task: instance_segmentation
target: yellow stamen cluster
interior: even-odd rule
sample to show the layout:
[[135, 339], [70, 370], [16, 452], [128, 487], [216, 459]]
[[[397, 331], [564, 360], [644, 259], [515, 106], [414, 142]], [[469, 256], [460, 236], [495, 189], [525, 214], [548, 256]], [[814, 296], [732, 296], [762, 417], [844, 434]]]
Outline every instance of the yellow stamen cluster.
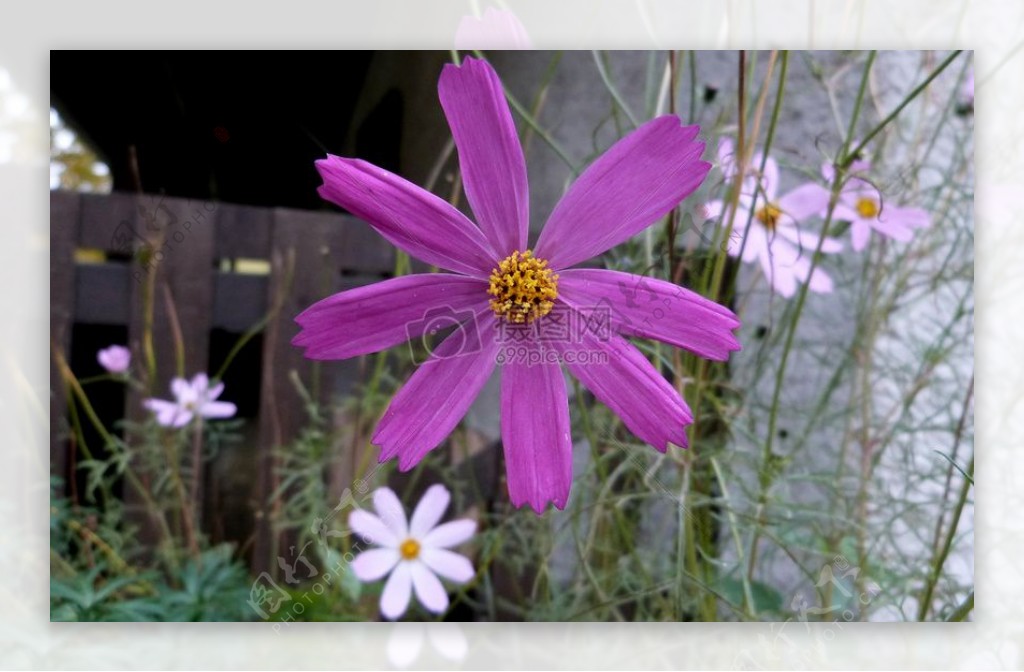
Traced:
[[419, 555], [421, 546], [419, 542], [411, 538], [407, 538], [400, 546], [399, 550], [403, 559], [408, 560], [415, 560]]
[[776, 204], [769, 203], [759, 208], [755, 213], [756, 219], [764, 225], [768, 230], [774, 230], [783, 212]]
[[867, 219], [875, 218], [879, 212], [879, 206], [877, 202], [871, 198], [861, 197], [856, 204], [856, 209], [859, 215], [864, 218]]
[[529, 323], [541, 316], [547, 315], [552, 310], [557, 294], [557, 275], [547, 267], [547, 261], [534, 257], [531, 249], [523, 252], [514, 252], [500, 263], [491, 273], [488, 294], [496, 297], [489, 302], [496, 315], [516, 324]]

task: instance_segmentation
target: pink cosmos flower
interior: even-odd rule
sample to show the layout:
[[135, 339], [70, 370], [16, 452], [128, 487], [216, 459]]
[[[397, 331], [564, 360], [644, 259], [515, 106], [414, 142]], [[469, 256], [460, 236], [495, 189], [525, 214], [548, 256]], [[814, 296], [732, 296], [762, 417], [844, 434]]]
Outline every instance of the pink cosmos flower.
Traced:
[[121, 374], [128, 370], [131, 360], [131, 351], [126, 347], [118, 345], [112, 345], [108, 347], [100, 350], [97, 354], [97, 359], [101, 366], [108, 372], [112, 374]]
[[462, 17], [455, 35], [455, 48], [461, 50], [484, 50], [488, 49], [499, 50], [531, 49], [532, 45], [524, 26], [513, 12], [492, 7], [487, 9], [481, 17], [469, 15]]
[[186, 425], [197, 415], [204, 418], [230, 418], [236, 414], [236, 405], [230, 402], [216, 401], [224, 389], [222, 381], [211, 387], [206, 373], [199, 373], [190, 382], [181, 378], [174, 378], [171, 383], [171, 390], [175, 397], [174, 402], [155, 398], [145, 399], [143, 406], [155, 414], [158, 424], [168, 427], [180, 428]]
[[[870, 172], [870, 163], [863, 161], [855, 161], [850, 168], [851, 175], [844, 184], [833, 214], [835, 220], [851, 222], [851, 243], [854, 251], [861, 251], [867, 246], [872, 231], [901, 242], [909, 242], [913, 237], [913, 229], [930, 227], [930, 217], [924, 209], [909, 207], [898, 207], [885, 202], [880, 191], [862, 176]], [[827, 163], [822, 166], [822, 173], [828, 183], [832, 181], [835, 167]], [[824, 217], [827, 205], [820, 212]]]
[[[462, 66], [446, 65], [438, 89], [457, 147], [466, 194], [479, 228], [448, 202], [388, 172], [360, 160], [330, 156], [316, 163], [324, 181], [319, 194], [363, 219], [396, 246], [423, 261], [452, 272], [399, 277], [331, 296], [311, 306], [295, 319], [303, 328], [293, 341], [311, 359], [343, 359], [374, 352], [423, 336], [442, 323], [457, 326], [396, 394], [372, 438], [384, 461], [397, 456], [400, 470], [410, 470], [457, 426], [501, 359], [501, 427], [511, 502], [518, 507], [528, 502], [539, 514], [549, 502], [564, 509], [572, 481], [572, 446], [567, 395], [561, 362], [638, 437], [664, 452], [669, 444], [686, 446], [685, 427], [693, 418], [681, 395], [625, 336], [657, 339], [711, 359], [723, 360], [740, 347], [732, 331], [740, 324], [731, 311], [699, 295], [665, 281], [606, 270], [570, 268], [624, 242], [672, 210], [701, 183], [711, 166], [700, 160], [704, 145], [697, 140], [698, 126], [683, 127], [675, 115], [655, 118], [620, 140], [580, 176], [553, 211], [535, 245], [530, 247], [526, 163], [500, 81], [488, 63], [468, 57]], [[585, 323], [596, 314], [605, 316], [609, 334], [592, 328], [567, 339], [565, 325]], [[516, 357], [501, 350], [515, 332]]]
[[[759, 262], [766, 277], [776, 292], [787, 298], [795, 294], [798, 283], [808, 283], [811, 291], [825, 294], [833, 290], [833, 280], [818, 266], [811, 273], [811, 259], [821, 236], [805, 228], [799, 223], [819, 213], [828, 201], [828, 192], [812, 182], [797, 187], [782, 196], [778, 196], [779, 172], [777, 163], [770, 156], [765, 160], [763, 176], [757, 174], [764, 158], [763, 153], [756, 153], [747, 168], [733, 221], [733, 231], [728, 242], [727, 254], [735, 258], [741, 255], [744, 262]], [[729, 138], [721, 138], [718, 148], [719, 166], [727, 182], [736, 176], [737, 168], [733, 143]], [[724, 200], [714, 200], [704, 205], [702, 213], [706, 219], [718, 219], [727, 205]], [[821, 243], [821, 253], [834, 253], [842, 250], [841, 241], [828, 237]], [[749, 220], [751, 224], [744, 243], [743, 234]], [[723, 221], [724, 226], [732, 216], [730, 212]]]
[[386, 487], [377, 489], [372, 496], [377, 515], [364, 510], [355, 510], [349, 516], [349, 526], [366, 541], [380, 547], [359, 553], [352, 561], [352, 571], [361, 582], [372, 582], [389, 575], [380, 599], [381, 612], [389, 620], [396, 620], [407, 610], [412, 592], [426, 609], [433, 613], [442, 613], [449, 604], [447, 593], [437, 576], [443, 577], [457, 583], [466, 583], [476, 574], [468, 558], [448, 550], [470, 539], [476, 530], [475, 520], [461, 519], [438, 525], [450, 501], [450, 493], [442, 484], [429, 487], [408, 521], [401, 503], [393, 491]]

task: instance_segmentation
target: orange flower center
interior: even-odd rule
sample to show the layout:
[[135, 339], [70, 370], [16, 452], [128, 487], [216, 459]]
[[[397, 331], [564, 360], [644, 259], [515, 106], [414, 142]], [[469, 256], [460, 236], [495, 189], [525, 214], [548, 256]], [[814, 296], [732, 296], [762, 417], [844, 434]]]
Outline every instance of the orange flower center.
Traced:
[[878, 203], [873, 199], [862, 197], [857, 202], [855, 207], [860, 216], [867, 219], [874, 218], [878, 215], [879, 211]]
[[783, 212], [776, 204], [769, 203], [759, 208], [755, 213], [756, 219], [764, 225], [768, 230], [774, 230]]
[[403, 559], [408, 560], [415, 560], [419, 555], [421, 546], [419, 542], [413, 539], [409, 538], [402, 543], [399, 548], [400, 553]]
[[494, 297], [490, 301], [490, 305], [496, 315], [516, 324], [528, 323], [551, 312], [557, 295], [557, 281], [559, 276], [547, 267], [548, 261], [534, 257], [531, 249], [523, 252], [515, 251], [501, 262], [498, 267], [492, 270], [489, 280], [488, 294]]

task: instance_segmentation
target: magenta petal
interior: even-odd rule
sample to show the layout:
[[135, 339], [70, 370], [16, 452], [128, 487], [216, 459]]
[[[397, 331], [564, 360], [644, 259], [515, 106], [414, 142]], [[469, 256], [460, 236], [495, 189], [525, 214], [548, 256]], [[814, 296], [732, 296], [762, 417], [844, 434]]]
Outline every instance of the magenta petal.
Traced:
[[404, 471], [413, 467], [431, 450], [441, 443], [458, 424], [488, 379], [496, 364], [497, 340], [494, 333], [495, 317], [488, 309], [479, 313], [448, 336], [415, 372], [395, 396], [378, 425], [372, 443], [381, 447], [380, 461], [398, 456], [400, 469]]
[[450, 64], [445, 66], [439, 81], [439, 97], [449, 123], [458, 151], [460, 168], [467, 197], [478, 223], [499, 257], [505, 257], [514, 251], [526, 249], [529, 223], [529, 201], [526, 165], [516, 128], [506, 101], [501, 81], [488, 62], [467, 57], [461, 67]]
[[616, 334], [608, 334], [604, 340], [587, 331], [578, 344], [559, 342], [553, 344], [562, 352], [567, 368], [600, 401], [618, 415], [633, 434], [663, 452], [667, 449], [669, 442], [682, 447], [687, 445], [685, 426], [693, 422], [692, 414], [681, 396], [636, 347]]
[[305, 348], [305, 357], [312, 359], [343, 359], [379, 351], [420, 336], [428, 329], [452, 326], [469, 316], [467, 312], [487, 304], [487, 284], [484, 280], [448, 274], [419, 274], [395, 278], [335, 294], [312, 305], [294, 319], [303, 328], [292, 341], [293, 345]]
[[740, 350], [740, 345], [732, 331], [741, 324], [732, 311], [696, 293], [667, 281], [615, 271], [588, 269], [574, 269], [561, 272], [559, 282], [560, 297], [577, 311], [598, 321], [606, 314], [610, 316], [612, 327], [622, 335], [654, 339], [682, 348], [709, 359], [727, 360], [730, 352]]
[[495, 265], [495, 252], [476, 226], [448, 202], [396, 175], [363, 161], [330, 155], [315, 162], [324, 182], [318, 191], [322, 197], [346, 209], [365, 221], [390, 242], [416, 258], [445, 269], [478, 277], [486, 277]]
[[710, 164], [700, 160], [705, 145], [695, 139], [699, 130], [697, 126], [682, 127], [677, 117], [669, 115], [649, 121], [620, 140], [592, 164], [576, 181], [555, 208], [536, 244], [536, 256], [548, 260], [552, 268], [562, 269], [593, 257], [630, 238], [669, 212], [700, 185], [710, 169]]
[[[512, 503], [516, 508], [528, 503], [539, 515], [551, 501], [557, 509], [564, 509], [572, 482], [572, 446], [567, 395], [562, 370], [556, 361], [539, 361], [535, 362], [511, 361], [502, 367], [501, 424], [509, 494]], [[540, 349], [542, 345], [533, 342], [526, 347]]]

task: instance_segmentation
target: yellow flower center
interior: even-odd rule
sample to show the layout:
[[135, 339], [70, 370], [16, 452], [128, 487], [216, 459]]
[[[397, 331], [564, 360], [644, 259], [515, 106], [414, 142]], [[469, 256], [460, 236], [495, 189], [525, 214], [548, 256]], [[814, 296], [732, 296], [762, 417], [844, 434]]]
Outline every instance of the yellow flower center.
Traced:
[[755, 213], [756, 219], [762, 223], [768, 230], [774, 230], [783, 211], [775, 204], [769, 203], [759, 208]]
[[496, 315], [516, 324], [528, 323], [551, 312], [557, 295], [557, 281], [559, 276], [547, 267], [547, 261], [534, 257], [531, 249], [523, 252], [515, 251], [500, 263], [490, 274], [488, 294], [494, 297], [489, 303]]
[[856, 202], [856, 210], [861, 217], [869, 219], [874, 218], [878, 215], [879, 211], [878, 203], [873, 199], [862, 197]]
[[421, 546], [419, 542], [413, 539], [409, 538], [402, 543], [399, 548], [402, 558], [406, 560], [415, 560], [419, 555]]

